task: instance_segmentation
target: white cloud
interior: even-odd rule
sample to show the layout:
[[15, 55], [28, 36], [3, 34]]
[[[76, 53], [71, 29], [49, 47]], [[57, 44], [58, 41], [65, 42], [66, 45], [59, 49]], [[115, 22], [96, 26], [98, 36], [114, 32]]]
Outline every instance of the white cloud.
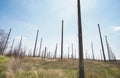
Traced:
[[119, 26], [115, 26], [111, 28], [113, 29], [111, 30], [116, 31], [120, 31], [120, 27]]

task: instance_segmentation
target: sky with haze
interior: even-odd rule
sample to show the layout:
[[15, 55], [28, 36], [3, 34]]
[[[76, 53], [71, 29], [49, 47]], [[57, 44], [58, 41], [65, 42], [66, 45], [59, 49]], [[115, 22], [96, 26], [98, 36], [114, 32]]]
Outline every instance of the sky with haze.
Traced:
[[[70, 48], [70, 53], [71, 51], [71, 47], [73, 42], [74, 48], [74, 50], [76, 50], [78, 56], [78, 38], [77, 13], [77, 0], [0, 0], [0, 28], [5, 30], [7, 33], [11, 27], [13, 29], [12, 30], [9, 42], [10, 44], [8, 47], [11, 45], [13, 39], [15, 39], [15, 43], [14, 48], [19, 42], [19, 40], [22, 35], [23, 37], [23, 43], [22, 47], [27, 49], [28, 50], [32, 49], [32, 51], [34, 47], [34, 43], [37, 30], [39, 30], [39, 37], [37, 47], [37, 52], [38, 52], [41, 36], [43, 39], [42, 51], [43, 49], [44, 51], [44, 47], [47, 46], [49, 52], [54, 52], [56, 44], [57, 42], [58, 44], [58, 55], [60, 55], [61, 34], [61, 30], [62, 20], [64, 20], [64, 55], [67, 56], [68, 50], [68, 45]], [[83, 39], [84, 51], [84, 55], [85, 55], [87, 51], [87, 55], [91, 56], [91, 41], [93, 42], [94, 46], [94, 53], [96, 57], [96, 58], [100, 57], [100, 51], [101, 47], [97, 24], [100, 24], [103, 40], [105, 51], [106, 57], [108, 57], [107, 52], [105, 39], [105, 35], [107, 35], [109, 44], [118, 59], [120, 59], [120, 0], [81, 0], [81, 11], [82, 19]]]

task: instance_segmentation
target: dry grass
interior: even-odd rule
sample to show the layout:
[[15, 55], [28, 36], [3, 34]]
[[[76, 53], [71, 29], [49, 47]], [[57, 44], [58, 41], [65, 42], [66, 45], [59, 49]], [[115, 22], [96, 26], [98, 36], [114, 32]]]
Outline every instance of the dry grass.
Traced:
[[[62, 61], [58, 59], [54, 60], [46, 59], [42, 60], [44, 59], [34, 58], [29, 58], [27, 57], [21, 60], [18, 59], [14, 60], [16, 59], [11, 59], [6, 65], [7, 71], [6, 69], [5, 76], [4, 78], [77, 78], [78, 76], [78, 60], [65, 59]], [[120, 78], [120, 67], [114, 64], [111, 64], [98, 61], [85, 60], [85, 74], [86, 78]]]

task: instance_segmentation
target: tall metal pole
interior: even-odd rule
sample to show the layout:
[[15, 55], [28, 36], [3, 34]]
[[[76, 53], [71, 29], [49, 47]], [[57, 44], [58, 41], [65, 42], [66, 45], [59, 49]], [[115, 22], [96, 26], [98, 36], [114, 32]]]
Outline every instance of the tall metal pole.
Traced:
[[78, 44], [79, 48], [78, 46], [79, 50], [78, 53], [79, 51], [79, 78], [85, 78], [84, 71], [84, 67], [83, 54], [83, 47], [82, 34], [82, 28], [81, 15], [81, 11], [80, 4], [80, 0], [76, 0], [78, 1], [78, 39], [79, 43]]
[[77, 58], [76, 55], [76, 48], [75, 51], [75, 58], [74, 56], [75, 60]]
[[13, 47], [15, 39], [14, 39], [11, 46], [11, 51], [13, 48]]
[[104, 50], [102, 38], [101, 34], [100, 25], [98, 24], [99, 33], [100, 37], [102, 50], [104, 59], [104, 62], [106, 62], [106, 59]]
[[12, 55], [12, 51], [15, 39], [14, 39], [12, 43], [10, 51], [10, 55]]
[[69, 45], [68, 47], [68, 60], [69, 58]]
[[37, 32], [35, 44], [33, 53], [33, 57], [35, 57], [35, 54], [37, 42], [39, 31], [38, 29]]
[[24, 37], [21, 37], [20, 42], [18, 49], [18, 51], [17, 51], [20, 56], [20, 52], [22, 44], [22, 38]]
[[59, 44], [56, 44], [55, 52], [54, 56], [55, 60], [57, 57], [57, 45]]
[[95, 60], [94, 55], [93, 43], [94, 42], [91, 42], [91, 46], [92, 50], [93, 60]]
[[100, 48], [100, 52], [101, 60], [103, 60], [102, 57], [102, 53]]
[[107, 49], [108, 53], [108, 57], [110, 62], [110, 56], [111, 58], [110, 53], [109, 46], [107, 38], [107, 36], [105, 36]]
[[2, 55], [3, 53], [4, 55], [4, 52], [6, 48], [8, 41], [9, 37], [11, 33], [11, 29], [10, 29], [6, 40], [5, 45], [3, 49]]
[[86, 55], [85, 53], [86, 56], [87, 61], [88, 59], [87, 50], [86, 51]]
[[73, 51], [73, 43], [71, 47], [72, 51], [72, 60], [74, 58]]
[[39, 54], [39, 58], [41, 54], [41, 53], [42, 41], [42, 37], [40, 43]]
[[62, 19], [62, 29], [61, 40], [61, 61], [63, 58], [63, 27], [64, 21]]
[[46, 58], [47, 47], [45, 47], [44, 58]]

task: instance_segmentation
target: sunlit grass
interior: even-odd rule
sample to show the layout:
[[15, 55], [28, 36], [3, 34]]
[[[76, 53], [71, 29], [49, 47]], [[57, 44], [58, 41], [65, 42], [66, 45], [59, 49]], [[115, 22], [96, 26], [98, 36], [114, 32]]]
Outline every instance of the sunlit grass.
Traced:
[[0, 63], [8, 61], [10, 58], [8, 57], [0, 56]]
[[5, 72], [6, 68], [5, 63], [6, 62], [11, 58], [8, 57], [0, 56], [0, 78], [4, 78], [5, 76]]
[[[4, 64], [2, 65], [5, 67], [0, 66], [3, 70], [6, 69], [6, 71], [1, 71], [2, 74], [5, 74], [0, 77], [1, 78], [2, 76], [6, 76], [2, 78], [77, 78], [78, 76], [78, 60], [69, 59], [65, 59], [61, 61], [62, 60], [56, 59], [57, 60], [43, 59], [44, 60], [37, 58], [25, 58], [21, 60], [19, 59], [12, 59], [6, 64], [6, 68]], [[85, 77], [88, 78], [120, 78], [120, 66], [118, 66], [114, 64], [105, 63], [100, 61], [85, 60]]]

